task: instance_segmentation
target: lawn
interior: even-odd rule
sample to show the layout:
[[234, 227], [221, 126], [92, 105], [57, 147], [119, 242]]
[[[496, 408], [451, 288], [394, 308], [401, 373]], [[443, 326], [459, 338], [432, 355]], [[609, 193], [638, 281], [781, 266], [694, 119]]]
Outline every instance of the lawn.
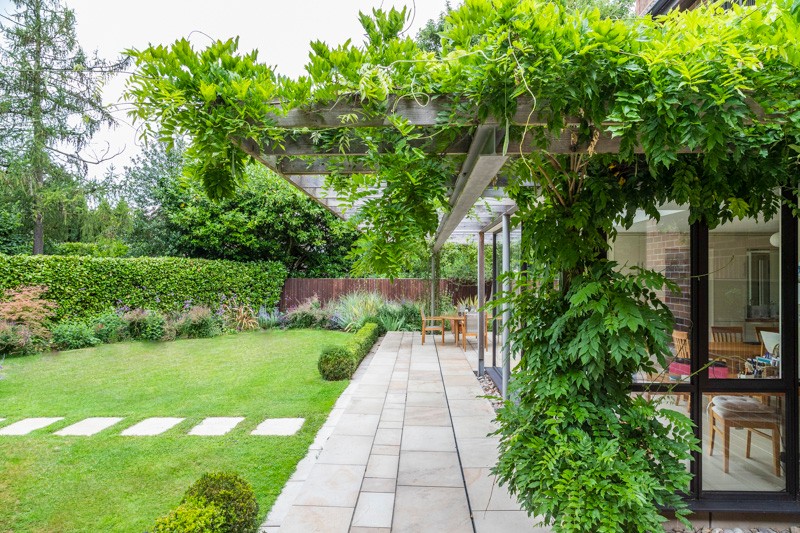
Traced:
[[[246, 333], [209, 339], [185, 340], [168, 343], [124, 343], [89, 349], [6, 360], [0, 382], [0, 417], [7, 418], [0, 426], [27, 417], [65, 416], [64, 420], [27, 436], [0, 436], [0, 531], [27, 532], [123, 531], [141, 532], [177, 504], [186, 488], [205, 471], [236, 470], [254, 486], [263, 518], [325, 419], [347, 382], [322, 382], [315, 365], [321, 346], [345, 342], [349, 335], [341, 332], [295, 330]], [[146, 437], [120, 437], [119, 431], [150, 416], [186, 417], [182, 423], [162, 435]], [[91, 416], [126, 417], [121, 423], [90, 437], [58, 437], [52, 432]], [[307, 419], [301, 431], [292, 437], [251, 436], [249, 432], [265, 418], [300, 417]], [[186, 435], [188, 430], [207, 416], [239, 416], [247, 418], [226, 436], [204, 437]]]

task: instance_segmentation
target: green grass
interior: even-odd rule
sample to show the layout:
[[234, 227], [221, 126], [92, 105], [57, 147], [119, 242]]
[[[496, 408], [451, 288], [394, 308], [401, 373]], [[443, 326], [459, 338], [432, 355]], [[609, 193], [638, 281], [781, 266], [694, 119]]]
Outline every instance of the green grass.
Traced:
[[[258, 332], [198, 340], [184, 340], [168, 343], [125, 343], [75, 351], [6, 360], [0, 382], [0, 417], [7, 418], [3, 425], [28, 417], [65, 416], [65, 420], [29, 435], [0, 437], [0, 531], [26, 532], [143, 531], [178, 503], [187, 487], [204, 472], [223, 470], [237, 471], [254, 486], [263, 519], [347, 383], [322, 381], [315, 366], [321, 346], [346, 342], [347, 333], [298, 330]], [[52, 432], [90, 416], [125, 416], [125, 421], [91, 437], [57, 437]], [[119, 431], [150, 416], [183, 416], [187, 420], [158, 437], [119, 437]], [[301, 431], [293, 437], [257, 437], [248, 433], [265, 418], [300, 417], [307, 419]], [[188, 436], [187, 431], [206, 416], [243, 416], [247, 419], [223, 437]]]

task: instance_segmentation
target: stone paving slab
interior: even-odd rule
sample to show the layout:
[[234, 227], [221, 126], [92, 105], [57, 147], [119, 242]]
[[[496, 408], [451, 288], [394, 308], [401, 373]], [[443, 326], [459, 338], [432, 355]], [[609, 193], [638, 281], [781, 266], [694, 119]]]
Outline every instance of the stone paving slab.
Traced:
[[246, 419], [243, 417], [207, 417], [189, 431], [188, 435], [207, 436], [219, 436], [224, 435], [231, 431], [240, 423]]
[[89, 436], [94, 435], [122, 421], [123, 417], [90, 417], [55, 432], [55, 435], [64, 436]]
[[371, 493], [362, 493], [358, 501], [354, 514], [352, 523], [352, 527], [390, 528], [392, 524], [392, 518], [394, 507], [394, 493], [369, 492]]
[[[262, 533], [280, 532], [417, 533], [473, 533], [474, 529], [496, 533], [531, 531], [535, 522], [524, 513], [503, 488], [497, 487], [489, 469], [496, 461], [496, 439], [488, 436], [494, 429], [494, 412], [488, 400], [478, 397], [483, 394], [464, 352], [449, 339], [444, 346], [440, 340], [421, 345], [419, 333], [389, 332], [381, 345], [365, 358], [328, 419], [277, 501], [261, 529]], [[485, 515], [472, 521], [469, 503]]]
[[266, 420], [257, 426], [251, 433], [251, 435], [268, 436], [290, 436], [296, 434], [301, 428], [305, 420], [304, 418], [277, 418]]
[[184, 420], [184, 418], [166, 417], [152, 417], [144, 420], [122, 431], [120, 435], [127, 436], [152, 436], [159, 435], [176, 426]]
[[26, 435], [36, 430], [41, 429], [64, 419], [64, 417], [40, 417], [36, 418], [27, 418], [11, 424], [0, 429], [0, 435], [5, 436], [19, 436]]

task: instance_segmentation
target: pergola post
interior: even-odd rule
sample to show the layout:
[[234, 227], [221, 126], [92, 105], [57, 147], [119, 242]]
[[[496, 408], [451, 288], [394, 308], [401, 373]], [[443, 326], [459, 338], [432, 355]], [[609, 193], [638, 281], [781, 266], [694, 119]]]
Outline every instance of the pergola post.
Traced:
[[510, 223], [510, 215], [505, 213], [502, 217], [502, 233], [503, 243], [502, 258], [503, 290], [506, 301], [503, 305], [502, 344], [502, 398], [507, 400], [508, 394], [508, 386], [511, 368], [510, 363], [510, 346], [509, 339], [510, 307], [506, 297], [511, 290], [511, 285], [510, 272], [511, 268], [510, 259], [511, 238]]
[[431, 288], [430, 292], [431, 296], [430, 306], [430, 315], [434, 316], [438, 313], [440, 294], [439, 288], [440, 284], [440, 251], [436, 250], [432, 250], [431, 257]]
[[479, 232], [478, 239], [478, 277], [477, 281], [478, 301], [478, 373], [479, 377], [483, 377], [485, 370], [484, 360], [485, 346], [485, 324], [486, 318], [484, 309], [485, 303], [485, 255], [484, 232]]

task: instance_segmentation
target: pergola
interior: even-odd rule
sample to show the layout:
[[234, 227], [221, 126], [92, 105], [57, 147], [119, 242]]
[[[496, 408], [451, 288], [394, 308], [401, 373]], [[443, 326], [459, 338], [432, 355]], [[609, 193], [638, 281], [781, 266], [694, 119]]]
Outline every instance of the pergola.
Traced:
[[[511, 215], [517, 207], [504, 191], [507, 179], [501, 172], [510, 159], [540, 150], [555, 154], [619, 153], [621, 141], [597, 126], [591, 139], [582, 141], [578, 134], [580, 128], [586, 129], [586, 122], [577, 117], [565, 117], [560, 136], [547, 133], [548, 118], [552, 116], [546, 103], [522, 97], [517, 100], [517, 110], [508, 124], [492, 117], [480, 122], [464, 116], [461, 134], [440, 153], [464, 160], [449, 186], [449, 211], [440, 213], [438, 228], [434, 236], [433, 251], [437, 254], [448, 240], [463, 242], [469, 238], [478, 237], [478, 307], [486, 304], [484, 263], [486, 234], [502, 230], [503, 255], [501, 273], [507, 273], [511, 269], [510, 255]], [[355, 101], [341, 99], [330, 106], [319, 106], [308, 109], [294, 108], [283, 114], [275, 114], [265, 117], [265, 122], [278, 129], [301, 133], [292, 135], [279, 145], [263, 146], [252, 140], [239, 141], [240, 148], [340, 218], [347, 219], [354, 215], [365, 199], [347, 207], [333, 190], [326, 186], [326, 176], [336, 168], [339, 173], [375, 173], [376, 169], [366, 168], [356, 163], [340, 163], [343, 157], [365, 155], [368, 147], [353, 141], [344, 151], [321, 148], [315, 141], [312, 131], [337, 128], [392, 128], [392, 123], [384, 116], [376, 118]], [[423, 103], [413, 98], [390, 98], [386, 103], [389, 110], [419, 128], [435, 128], [451, 108], [447, 98], [431, 99]], [[502, 390], [505, 395], [510, 372], [510, 349], [505, 328], [503, 334]], [[484, 314], [480, 312], [478, 331], [479, 374], [484, 372], [485, 339]], [[526, 134], [520, 141], [504, 139], [508, 126], [521, 126], [542, 135]], [[510, 310], [506, 303], [503, 307], [503, 324], [510, 323]], [[365, 198], [372, 198], [382, 195], [378, 188]], [[420, 148], [433, 152], [433, 145], [420, 144]], [[507, 279], [503, 290], [511, 290]], [[432, 286], [439, 282], [432, 275]], [[337, 157], [336, 165], [330, 162]]]

